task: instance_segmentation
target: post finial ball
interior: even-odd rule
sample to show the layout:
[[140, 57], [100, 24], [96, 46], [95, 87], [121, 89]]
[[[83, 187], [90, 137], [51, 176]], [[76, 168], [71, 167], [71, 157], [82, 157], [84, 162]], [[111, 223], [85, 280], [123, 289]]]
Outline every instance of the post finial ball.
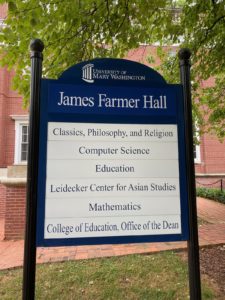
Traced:
[[38, 39], [33, 39], [30, 44], [30, 47], [31, 51], [38, 52], [42, 52], [44, 48], [44, 42], [43, 44], [42, 40]]
[[179, 50], [178, 55], [179, 59], [184, 60], [188, 60], [190, 58], [191, 54], [191, 53], [190, 49], [186, 48], [183, 48]]

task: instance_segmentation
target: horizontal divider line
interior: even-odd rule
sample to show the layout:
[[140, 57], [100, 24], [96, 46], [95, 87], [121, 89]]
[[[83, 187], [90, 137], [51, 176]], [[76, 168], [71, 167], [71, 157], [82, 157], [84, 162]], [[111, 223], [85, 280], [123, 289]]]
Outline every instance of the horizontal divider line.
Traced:
[[[177, 140], [168, 141], [162, 140], [152, 140], [150, 141], [146, 139], [140, 140], [132, 140], [126, 141], [125, 138], [123, 138], [116, 140], [104, 140], [98, 139], [100, 140], [91, 139], [87, 141], [85, 138], [83, 140], [79, 140], [73, 139], [69, 140], [65, 139], [55, 139], [57, 140], [48, 139], [47, 142], [60, 142], [58, 141], [67, 142], [76, 142], [74, 143], [81, 142], [85, 143], [92, 142], [97, 143], [101, 142], [105, 143], [109, 143], [113, 142], [114, 143], [118, 142], [129, 143], [133, 142], [138, 143], [146, 143], [144, 144], [151, 143], [176, 143], [179, 141]], [[128, 138], [130, 137], [125, 137]]]
[[[111, 218], [112, 217], [117, 218], [126, 217], [130, 218], [131, 217], [156, 217], [173, 216], [177, 216], [181, 217], [181, 215], [179, 214], [172, 214], [168, 215], [165, 213], [166, 214], [156, 215], [129, 215], [131, 216], [126, 215], [122, 215], [118, 216], [118, 215], [113, 216], [109, 215], [111, 216], [104, 215], [106, 216], [94, 216], [94, 220], [97, 218], [103, 218], [107, 217]], [[93, 220], [93, 216], [87, 216], [71, 217], [64, 217], [60, 216], [57, 218], [64, 219], [79, 219], [77, 218], [89, 219], [89, 218]], [[46, 217], [45, 220], [50, 219], [56, 219], [56, 217]], [[94, 223], [94, 221], [92, 222]]]
[[[144, 179], [142, 178], [149, 179], [167, 179], [165, 180], [170, 179], [179, 179], [179, 177], [121, 177], [117, 176], [116, 178], [121, 179]], [[71, 179], [69, 180], [74, 179], [100, 179], [102, 180], [103, 178], [101, 177], [97, 178], [93, 177], [73, 177], [69, 178], [65, 178], [67, 179]], [[113, 179], [114, 181], [115, 177], [104, 177], [105, 180], [106, 179]], [[51, 177], [52, 179], [57, 178], [55, 177]], [[47, 177], [48, 180], [51, 178]], [[62, 180], [61, 178], [60, 180]]]
[[[64, 179], [56, 177], [53, 177], [49, 178], [48, 176], [47, 181], [58, 180], [64, 181], [64, 183], [62, 184], [68, 184], [65, 181], [89, 180], [96, 180], [96, 181], [100, 180], [104, 180], [103, 179], [107, 181], [109, 179], [113, 180], [118, 179], [130, 179], [128, 180], [137, 179], [135, 180], [141, 179], [139, 180], [145, 179], [145, 177], [141, 178], [143, 177], [135, 178], [137, 177], [102, 177], [94, 178], [94, 179], [91, 177], [83, 177], [69, 178], [69, 177]], [[154, 183], [152, 182], [157, 180], [158, 179], [154, 179], [150, 182], [144, 183], [145, 185], [150, 183]], [[173, 179], [175, 180], [180, 178], [172, 178], [168, 177], [166, 180], [168, 181], [169, 179]], [[111, 185], [114, 184], [114, 185], [119, 183], [121, 182], [116, 182], [111, 184]], [[76, 184], [77, 182], [73, 183]], [[160, 179], [162, 178], [157, 178]], [[95, 183], [94, 181], [92, 182]], [[105, 184], [107, 183], [102, 183]]]
[[[86, 180], [93, 179], [93, 177], [75, 177], [69, 178], [69, 177], [64, 179], [56, 177], [53, 177], [49, 178], [48, 176], [47, 180], [55, 180], [53, 179], [60, 180], [68, 180], [68, 181], [80, 179], [81, 180]], [[94, 178], [94, 180], [104, 180], [102, 179], [106, 180], [111, 179], [113, 180], [118, 179], [145, 179], [145, 177], [138, 177], [140, 178], [132, 177], [97, 177], [99, 178]], [[180, 179], [178, 178], [167, 177], [167, 180], [172, 179]], [[160, 179], [162, 178], [157, 178]]]
[[[152, 158], [140, 159], [135, 158], [129, 159], [124, 158], [126, 159], [106, 159], [104, 160], [111, 161], [120, 161], [118, 160], [127, 161], [140, 161], [140, 160], [144, 161], [148, 160], [151, 161], [178, 161], [178, 158], [170, 159], [162, 158], [156, 159]], [[62, 161], [60, 160], [69, 161], [81, 161], [83, 160], [88, 161], [92, 161], [99, 160], [99, 158], [86, 158], [78, 159], [80, 158], [75, 159], [65, 158], [47, 158], [47, 160], [56, 161]]]
[[[160, 198], [171, 198], [178, 197], [180, 196], [179, 192], [176, 196], [176, 194], [169, 196], [167, 195], [163, 196], [159, 195], [145, 196], [141, 195], [133, 196], [133, 197], [130, 195], [125, 196], [121, 195], [117, 196], [100, 196], [102, 195], [96, 196], [91, 196], [90, 202], [92, 199], [105, 198], [107, 199], [104, 201], [108, 201], [108, 199], [126, 198], [138, 200], [140, 198], [155, 198], [153, 197]], [[59, 199], [56, 197], [46, 197], [46, 199], [53, 199], [51, 198]], [[90, 196], [83, 196], [79, 198], [90, 198]], [[61, 198], [60, 196], [59, 198]], [[67, 198], [69, 198], [68, 196]]]
[[[118, 196], [123, 199], [126, 198], [130, 198], [128, 199], [132, 198], [133, 200], [131, 201], [136, 201], [140, 199], [141, 198], [171, 198], [178, 197], [178, 199], [180, 199], [179, 196], [181, 195], [177, 194], [179, 195], [173, 195], [168, 197], [168, 195], [162, 196], [161, 195], [157, 196], [138, 196], [134, 197], [134, 199], [133, 197], [129, 195], [127, 196]], [[92, 201], [92, 199], [106, 198], [105, 202], [106, 201], [108, 201], [108, 199], [116, 199], [119, 197], [117, 196], [113, 196], [115, 197], [109, 196], [110, 197], [106, 196], [94, 196], [88, 201]], [[61, 197], [57, 198], [58, 197], [46, 197], [46, 201], [48, 199], [58, 199], [60, 198], [61, 200]], [[81, 197], [77, 197], [81, 199], [86, 198], [90, 198], [90, 196], [85, 196]], [[67, 199], [69, 198], [73, 198], [71, 197], [67, 197]], [[136, 198], [137, 197], [137, 200]]]
[[[154, 196], [156, 195], [150, 196], [151, 195], [147, 196], [136, 196], [139, 198], [171, 198], [178, 197], [181, 195], [177, 194], [175, 195], [170, 196], [172, 197], [164, 196]], [[51, 199], [59, 199], [56, 197], [49, 197], [45, 196], [46, 200]], [[74, 198], [74, 194], [73, 197], [71, 194], [71, 197], [64, 197], [63, 200], [65, 201], [66, 199], [70, 199]], [[108, 196], [93, 196], [95, 197], [91, 197], [94, 198], [105, 198]], [[79, 197], [79, 199], [89, 198], [92, 196], [81, 196], [83, 197]], [[129, 198], [130, 200], [131, 196], [131, 195], [127, 196], [120, 196], [123, 198]], [[118, 196], [115, 196], [115, 198], [116, 200]], [[59, 197], [61, 199], [62, 197], [63, 196]], [[107, 200], [108, 199], [104, 200], [107, 201]], [[112, 198], [114, 197], [109, 197]], [[93, 200], [88, 200], [91, 201]]]

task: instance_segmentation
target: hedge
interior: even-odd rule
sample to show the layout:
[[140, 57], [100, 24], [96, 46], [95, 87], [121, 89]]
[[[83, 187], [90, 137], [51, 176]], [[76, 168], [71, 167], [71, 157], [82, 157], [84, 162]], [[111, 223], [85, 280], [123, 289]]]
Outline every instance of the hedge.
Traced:
[[225, 204], [225, 192], [224, 190], [222, 191], [218, 189], [211, 189], [200, 187], [196, 188], [197, 196], [206, 198], [214, 200], [219, 202]]

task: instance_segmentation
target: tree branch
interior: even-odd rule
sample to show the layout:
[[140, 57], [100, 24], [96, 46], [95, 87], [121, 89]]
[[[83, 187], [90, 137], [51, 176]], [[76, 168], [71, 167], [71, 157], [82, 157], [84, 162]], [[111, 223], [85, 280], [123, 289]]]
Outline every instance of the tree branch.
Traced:
[[205, 33], [205, 37], [201, 40], [200, 45], [201, 45], [206, 41], [211, 30], [223, 19], [225, 19], [225, 15], [222, 16], [218, 18], [218, 19], [214, 21], [212, 25], [208, 28], [207, 29]]

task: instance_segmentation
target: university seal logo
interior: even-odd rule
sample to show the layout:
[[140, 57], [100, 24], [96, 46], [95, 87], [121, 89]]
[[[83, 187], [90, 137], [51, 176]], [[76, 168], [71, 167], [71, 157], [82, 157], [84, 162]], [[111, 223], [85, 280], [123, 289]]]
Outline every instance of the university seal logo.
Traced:
[[94, 66], [93, 64], [88, 64], [83, 67], [82, 68], [82, 79], [87, 82], [89, 83], [93, 83], [94, 82], [93, 78], [93, 74], [92, 70]]

